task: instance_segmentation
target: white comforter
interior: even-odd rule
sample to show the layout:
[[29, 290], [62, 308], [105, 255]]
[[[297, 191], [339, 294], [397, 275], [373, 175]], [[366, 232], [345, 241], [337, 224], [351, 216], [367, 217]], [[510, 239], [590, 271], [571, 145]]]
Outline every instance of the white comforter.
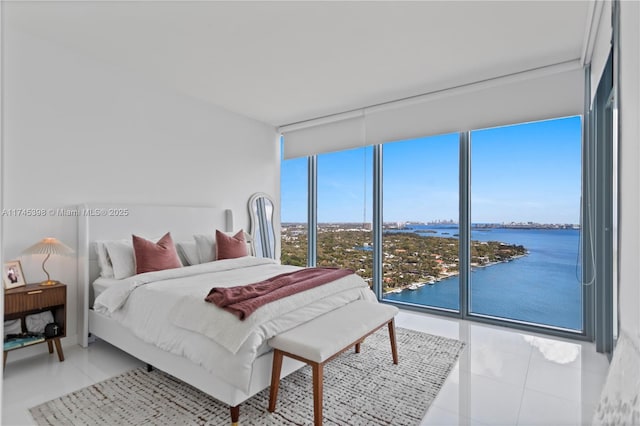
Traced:
[[256, 357], [264, 351], [265, 342], [275, 335], [355, 300], [364, 299], [375, 301], [375, 297], [364, 280], [356, 275], [349, 275], [331, 283], [284, 298], [261, 307], [244, 321], [204, 300], [211, 287], [227, 287], [248, 284], [300, 268], [280, 265], [269, 259], [246, 257], [181, 268], [143, 274], [126, 279], [120, 285], [112, 287], [100, 294], [94, 304], [94, 310], [117, 320], [141, 339], [173, 353], [189, 358], [238, 388], [248, 391], [252, 370], [252, 364]]

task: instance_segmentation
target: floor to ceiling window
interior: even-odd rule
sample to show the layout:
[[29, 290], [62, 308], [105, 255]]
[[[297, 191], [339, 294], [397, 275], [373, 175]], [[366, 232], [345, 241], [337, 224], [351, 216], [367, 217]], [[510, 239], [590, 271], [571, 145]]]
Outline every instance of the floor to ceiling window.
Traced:
[[281, 264], [307, 267], [308, 235], [307, 215], [308, 211], [308, 159], [304, 157], [281, 161]]
[[348, 268], [355, 271], [371, 285], [373, 258], [371, 221], [372, 167], [372, 146], [318, 155], [317, 160], [317, 216], [318, 224], [316, 265]]
[[[283, 162], [283, 263], [302, 264], [306, 231], [302, 222], [306, 213], [301, 201], [308, 198], [308, 206], [317, 205], [317, 243], [308, 264], [351, 268], [380, 291], [380, 299], [486, 320], [541, 327], [561, 333], [584, 334], [587, 286], [581, 285], [580, 240], [581, 234], [582, 118], [575, 116], [550, 120], [387, 143], [379, 146], [382, 162], [373, 162], [373, 146], [322, 154]], [[317, 183], [317, 190], [307, 196], [306, 161], [314, 165], [308, 177]], [[372, 217], [374, 201], [381, 203], [380, 216]], [[374, 179], [382, 196], [372, 200]], [[381, 249], [379, 255], [373, 255], [379, 241]], [[372, 220], [379, 225], [372, 233]], [[373, 283], [373, 276], [379, 276], [380, 282]]]
[[571, 117], [471, 132], [471, 228], [472, 251], [469, 302], [469, 313], [479, 315], [526, 322], [579, 331], [583, 329], [582, 312], [582, 285], [579, 265], [582, 125], [580, 117]]
[[384, 299], [443, 309], [459, 311], [459, 243], [458, 220], [459, 200], [459, 149], [458, 133], [385, 144], [383, 154], [383, 245], [382, 286]]

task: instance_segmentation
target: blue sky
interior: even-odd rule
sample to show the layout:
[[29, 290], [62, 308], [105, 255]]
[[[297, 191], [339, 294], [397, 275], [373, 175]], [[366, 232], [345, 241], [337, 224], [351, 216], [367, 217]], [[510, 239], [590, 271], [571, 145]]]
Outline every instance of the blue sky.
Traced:
[[[581, 117], [566, 118], [476, 131], [471, 134], [471, 198], [472, 222], [498, 222], [578, 223], [581, 180]], [[385, 144], [383, 150], [383, 163], [384, 221], [409, 221], [458, 220], [458, 134], [450, 134]], [[371, 205], [372, 147], [318, 155], [318, 222], [359, 222], [371, 220]], [[306, 222], [307, 158], [283, 161], [281, 182], [282, 222]]]

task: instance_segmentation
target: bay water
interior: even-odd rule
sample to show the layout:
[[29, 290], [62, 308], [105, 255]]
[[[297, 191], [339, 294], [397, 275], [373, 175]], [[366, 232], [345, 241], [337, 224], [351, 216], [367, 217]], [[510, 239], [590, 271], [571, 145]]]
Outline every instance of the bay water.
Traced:
[[[523, 245], [528, 252], [526, 256], [484, 267], [473, 267], [471, 275], [470, 309], [472, 313], [516, 320], [575, 330], [582, 330], [582, 285], [579, 280], [580, 274], [578, 254], [580, 241], [580, 231], [576, 229], [490, 227], [472, 229], [471, 239], [477, 241], [497, 241], [505, 243]], [[455, 310], [459, 310], [459, 276], [453, 276], [430, 285], [426, 285], [416, 290], [405, 290], [400, 293], [387, 293], [384, 299]], [[413, 225], [406, 232], [418, 232], [426, 238], [436, 236], [452, 238], [458, 233], [457, 225]]]

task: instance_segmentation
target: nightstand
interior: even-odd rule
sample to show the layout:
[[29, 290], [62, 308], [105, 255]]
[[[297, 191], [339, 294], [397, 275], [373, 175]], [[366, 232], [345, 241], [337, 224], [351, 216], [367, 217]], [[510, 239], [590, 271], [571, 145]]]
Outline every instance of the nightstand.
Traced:
[[[42, 343], [47, 342], [49, 353], [53, 354], [53, 345], [54, 343], [58, 356], [60, 362], [65, 361], [60, 339], [66, 336], [66, 285], [61, 283], [49, 286], [43, 286], [39, 284], [30, 284], [21, 287], [5, 290], [4, 303], [4, 321], [20, 319], [22, 331], [26, 331], [25, 317], [29, 315], [45, 311], [52, 311], [54, 320], [61, 328], [61, 332], [58, 336], [46, 339], [37, 343]], [[6, 366], [7, 353], [12, 350], [20, 349], [22, 347], [17, 347], [4, 351], [4, 363]]]

